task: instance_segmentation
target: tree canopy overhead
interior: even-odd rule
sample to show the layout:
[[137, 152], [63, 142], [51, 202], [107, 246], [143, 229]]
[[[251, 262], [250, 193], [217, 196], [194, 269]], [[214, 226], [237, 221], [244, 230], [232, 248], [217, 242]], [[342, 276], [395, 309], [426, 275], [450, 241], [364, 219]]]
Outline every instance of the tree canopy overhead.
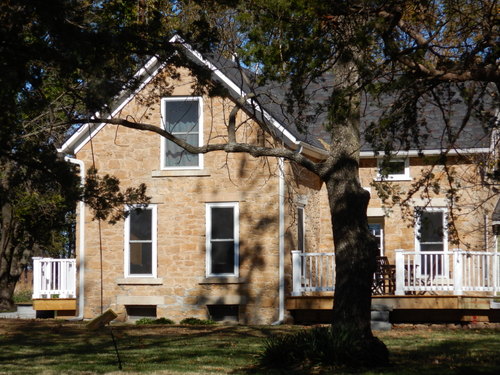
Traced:
[[[131, 79], [143, 58], [141, 48], [147, 49], [137, 7], [131, 7], [136, 2], [55, 0], [50, 2], [34, 0], [26, 1], [6, 0], [0, 2], [0, 64], [2, 68], [0, 98], [2, 105], [0, 118], [0, 310], [13, 308], [12, 293], [21, 272], [29, 262], [32, 255], [46, 253], [53, 247], [63, 245], [58, 238], [61, 231], [67, 231], [69, 215], [82, 195], [76, 170], [57, 153], [56, 146], [69, 133], [68, 120], [102, 109], [124, 86], [136, 84]], [[144, 189], [132, 190], [120, 195], [116, 187], [116, 180], [110, 177], [96, 180], [86, 191], [85, 198], [98, 212], [114, 215], [95, 198], [98, 189], [108, 193], [122, 203], [131, 198], [137, 199], [144, 198]], [[154, 22], [152, 13], [149, 18]]]
[[[318, 118], [327, 132], [325, 148], [328, 156], [317, 162], [284, 147], [265, 148], [236, 142], [230, 125], [226, 145], [209, 145], [194, 147], [153, 126], [112, 119], [111, 123], [157, 132], [192, 152], [208, 152], [218, 150], [229, 152], [248, 152], [255, 156], [273, 156], [286, 158], [308, 168], [322, 179], [328, 192], [333, 228], [337, 271], [333, 325], [337, 361], [373, 364], [388, 361], [383, 347], [372, 335], [370, 329], [370, 289], [375, 263], [376, 246], [367, 228], [366, 210], [370, 196], [359, 183], [359, 156], [365, 142], [371, 143], [372, 149], [390, 155], [395, 151], [426, 147], [428, 129], [421, 113], [429, 102], [436, 107], [443, 129], [440, 146], [444, 160], [448, 151], [460, 149], [461, 140], [474, 118], [479, 120], [486, 137], [496, 125], [494, 109], [498, 104], [499, 61], [498, 6], [494, 0], [476, 1], [459, 0], [391, 1], [361, 0], [347, 1], [292, 0], [201, 0], [178, 2], [179, 16], [184, 22], [178, 32], [195, 47], [204, 40], [204, 35], [191, 32], [197, 22], [209, 23], [219, 41], [211, 44], [217, 53], [235, 57], [241, 64], [241, 76], [251, 74], [258, 86], [266, 85], [269, 92], [278, 88], [284, 92], [280, 105], [294, 128], [305, 134], [317, 132]], [[366, 129], [361, 127], [360, 119], [366, 107], [363, 97], [379, 104], [379, 115]], [[455, 111], [449, 104], [458, 104], [465, 109], [459, 119], [450, 115]], [[252, 99], [256, 105], [266, 92], [252, 91]]]
[[[450, 87], [460, 93], [455, 98], [468, 108], [457, 131], [452, 134], [446, 151], [455, 146], [453, 140], [467, 128], [471, 117], [480, 117], [487, 128], [495, 125], [485, 103], [498, 104], [499, 65], [498, 4], [493, 0], [429, 0], [415, 1], [351, 0], [347, 1], [295, 0], [180, 0], [167, 2], [148, 0], [70, 1], [11, 1], [2, 1], [0, 8], [0, 34], [6, 42], [0, 46], [0, 61], [9, 75], [2, 76], [1, 100], [6, 109], [1, 113], [0, 165], [7, 165], [21, 149], [18, 144], [36, 139], [35, 148], [52, 144], [64, 133], [53, 125], [83, 120], [107, 122], [159, 133], [191, 152], [247, 152], [253, 155], [284, 157], [309, 169], [321, 178], [328, 191], [334, 236], [337, 272], [333, 329], [338, 362], [384, 363], [388, 360], [383, 345], [374, 338], [370, 329], [371, 284], [375, 264], [376, 244], [368, 230], [366, 210], [370, 196], [359, 183], [359, 156], [363, 143], [360, 115], [363, 110], [363, 94], [382, 103], [381, 116], [370, 125], [368, 140], [379, 150], [389, 154], [394, 150], [393, 140], [403, 139], [401, 149], [419, 141], [425, 126], [418, 119], [418, 113], [428, 98], [439, 99], [442, 92]], [[97, 111], [107, 112], [113, 96], [124, 87], [134, 88], [133, 73], [147, 56], [170, 57], [170, 62], [194, 68], [189, 61], [183, 62], [168, 41], [176, 32], [197, 49], [233, 57], [242, 62], [241, 73], [253, 69], [258, 84], [283, 88], [282, 108], [300, 132], [311, 132], [311, 102], [315, 103], [314, 111], [328, 114], [322, 122], [327, 133], [326, 157], [318, 162], [284, 147], [266, 148], [258, 145], [237, 143], [230, 125], [226, 145], [192, 146], [154, 125], [135, 123], [126, 119], [91, 119], [90, 115]], [[391, 97], [391, 103], [386, 106], [385, 97]], [[446, 103], [442, 103], [442, 113], [446, 114]]]

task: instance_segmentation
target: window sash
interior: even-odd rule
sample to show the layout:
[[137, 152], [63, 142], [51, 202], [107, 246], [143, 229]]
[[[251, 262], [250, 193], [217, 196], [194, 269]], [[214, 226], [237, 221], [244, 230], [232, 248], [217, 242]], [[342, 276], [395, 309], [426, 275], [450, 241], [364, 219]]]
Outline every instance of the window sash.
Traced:
[[[169, 97], [162, 99], [161, 107], [162, 121], [162, 128], [171, 132], [171, 134], [195, 146], [199, 146], [203, 144], [203, 115], [202, 111], [203, 107], [201, 97]], [[193, 154], [186, 151], [169, 140], [161, 137], [161, 169], [167, 170], [184, 169], [203, 169], [203, 155], [199, 154]], [[176, 126], [177, 123], [170, 124], [168, 121], [169, 115], [168, 104], [185, 103], [187, 102], [197, 102], [197, 115], [196, 124], [189, 128], [189, 125], [182, 124]]]
[[[384, 165], [384, 159], [377, 159], [377, 180], [411, 180], [410, 176], [409, 159], [407, 158], [396, 158], [389, 161]], [[398, 163], [404, 167], [400, 172], [395, 170], [391, 171]], [[383, 171], [384, 167], [389, 170], [387, 174], [384, 174]], [[391, 165], [393, 166], [391, 169]]]
[[[234, 202], [225, 203], [208, 203], [206, 206], [206, 273], [207, 277], [214, 276], [239, 276], [239, 208], [238, 203]], [[214, 220], [213, 210], [218, 208], [228, 208], [232, 209], [232, 228], [225, 228], [233, 230], [227, 230], [221, 231], [213, 226], [220, 224], [227, 224], [226, 220], [218, 221]], [[213, 239], [213, 234], [218, 234], [222, 232], [229, 234], [232, 232], [233, 237], [227, 238], [221, 236]]]
[[383, 224], [379, 222], [369, 222], [368, 226], [370, 231], [375, 238], [377, 239], [378, 243], [379, 254], [380, 256], [384, 256], [384, 233]]
[[[149, 214], [145, 217], [149, 220], [149, 226], [144, 223], [137, 220], [137, 217], [133, 217], [132, 211], [125, 221], [125, 236], [124, 240], [125, 244], [124, 261], [124, 277], [156, 277], [157, 261], [157, 244], [156, 235], [157, 231], [156, 224], [157, 211], [155, 205], [150, 205], [141, 212]], [[133, 237], [131, 233], [139, 233], [131, 227], [134, 223], [145, 226], [143, 228], [144, 231], [148, 235], [138, 239]]]

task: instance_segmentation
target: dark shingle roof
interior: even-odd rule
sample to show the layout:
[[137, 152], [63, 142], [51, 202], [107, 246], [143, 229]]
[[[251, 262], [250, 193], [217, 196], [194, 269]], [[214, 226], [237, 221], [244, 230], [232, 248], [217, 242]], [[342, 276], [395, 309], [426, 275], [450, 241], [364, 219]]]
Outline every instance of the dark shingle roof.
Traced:
[[[450, 98], [441, 98], [445, 104], [445, 112], [441, 110], [436, 100], [431, 97], [423, 98], [420, 102], [417, 119], [420, 133], [416, 142], [408, 135], [400, 129], [380, 135], [382, 141], [392, 140], [392, 150], [420, 149], [424, 150], [488, 148], [490, 140], [488, 126], [481, 120], [476, 117], [471, 116], [466, 126], [460, 130], [467, 108], [459, 98], [458, 94], [452, 92], [447, 94]], [[324, 81], [311, 85], [308, 94], [311, 98], [306, 114], [308, 118], [308, 128], [298, 130], [296, 114], [286, 108], [286, 84], [272, 82], [260, 87], [255, 84], [255, 73], [248, 71], [243, 71], [234, 61], [218, 56], [212, 56], [205, 57], [226, 76], [245, 92], [254, 92], [258, 94], [257, 101], [267, 112], [299, 140], [324, 150], [323, 142], [329, 143], [331, 135], [323, 126], [327, 120], [327, 113], [324, 104], [328, 102], [331, 90], [328, 86], [328, 76]], [[365, 97], [362, 107], [361, 130], [363, 141], [361, 151], [374, 151], [374, 145], [366, 140], [367, 129], [371, 123], [377, 123], [382, 113], [393, 105], [393, 100], [389, 98], [376, 102]], [[449, 126], [444, 126], [443, 113], [449, 116]], [[406, 128], [411, 132], [414, 124], [407, 124]], [[235, 97], [239, 96], [234, 90], [230, 90]], [[243, 77], [244, 73], [249, 78], [247, 82]]]

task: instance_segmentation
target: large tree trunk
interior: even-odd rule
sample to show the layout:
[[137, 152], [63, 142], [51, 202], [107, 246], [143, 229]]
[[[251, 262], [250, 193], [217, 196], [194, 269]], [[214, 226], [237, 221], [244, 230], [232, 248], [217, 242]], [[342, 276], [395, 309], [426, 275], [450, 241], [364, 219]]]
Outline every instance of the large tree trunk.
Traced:
[[382, 365], [388, 363], [388, 352], [384, 344], [373, 336], [370, 325], [371, 317], [371, 289], [376, 263], [377, 248], [376, 241], [369, 232], [366, 212], [369, 200], [369, 193], [361, 187], [358, 178], [358, 162], [349, 157], [345, 157], [338, 160], [326, 183], [329, 199], [334, 238], [336, 265], [336, 282], [333, 313], [334, 354], [336, 363], [370, 365]]
[[15, 288], [17, 281], [12, 279], [7, 273], [3, 273], [5, 274], [0, 275], [0, 311], [16, 311], [16, 306], [12, 298]]
[[1, 208], [0, 225], [0, 311], [14, 311], [16, 307], [12, 299], [16, 285], [24, 268], [27, 263], [28, 255], [20, 246], [15, 243], [17, 224], [18, 224], [13, 214], [13, 207], [8, 203], [4, 203]]
[[368, 228], [367, 211], [370, 195], [360, 184], [359, 175], [359, 158], [361, 146], [360, 129], [360, 104], [358, 87], [358, 76], [355, 64], [349, 60], [337, 62], [334, 71], [334, 81], [337, 92], [330, 108], [332, 141], [329, 159], [323, 164], [320, 175], [327, 187], [334, 238], [336, 273], [333, 314], [334, 354], [336, 363], [357, 364], [373, 366], [388, 363], [388, 351], [384, 344], [373, 336], [371, 329], [371, 288], [376, 265], [377, 245]]

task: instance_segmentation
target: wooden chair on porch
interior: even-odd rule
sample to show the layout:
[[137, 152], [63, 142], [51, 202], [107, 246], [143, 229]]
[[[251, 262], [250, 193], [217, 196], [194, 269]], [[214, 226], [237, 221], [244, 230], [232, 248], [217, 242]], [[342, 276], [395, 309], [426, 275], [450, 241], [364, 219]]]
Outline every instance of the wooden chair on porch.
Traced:
[[383, 256], [377, 256], [377, 266], [375, 271], [374, 276], [372, 287], [372, 295], [394, 295], [395, 289], [395, 266], [390, 264], [389, 263], [387, 257]]

